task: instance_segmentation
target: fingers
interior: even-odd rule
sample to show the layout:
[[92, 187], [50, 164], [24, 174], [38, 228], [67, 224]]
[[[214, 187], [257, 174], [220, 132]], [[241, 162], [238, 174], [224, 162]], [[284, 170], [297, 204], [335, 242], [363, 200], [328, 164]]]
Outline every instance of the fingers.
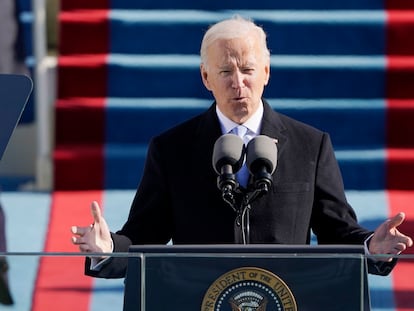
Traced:
[[92, 252], [93, 250], [93, 246], [90, 242], [90, 237], [89, 232], [90, 234], [93, 230], [94, 225], [89, 225], [91, 226], [85, 227], [72, 226], [71, 229], [72, 233], [76, 236], [72, 236], [71, 240], [74, 245], [78, 246], [80, 252], [86, 253], [87, 252]]
[[93, 225], [91, 225], [87, 227], [72, 226], [71, 229], [72, 234], [76, 235], [74, 236], [72, 236], [72, 243], [76, 245], [83, 243], [84, 243], [83, 238], [83, 237], [93, 229]]
[[[71, 229], [72, 234], [74, 234], [71, 239], [73, 244], [78, 245], [85, 243], [84, 238], [83, 238], [87, 233], [91, 232], [94, 226], [93, 224], [90, 225], [86, 227], [78, 226], [72, 226]], [[99, 215], [97, 216], [99, 219], [100, 213], [99, 206], [97, 202], [93, 201], [92, 205], [96, 205], [95, 210], [97, 210], [98, 211], [92, 214], [94, 215]], [[80, 246], [81, 252], [83, 247]], [[96, 221], [95, 216], [94, 219]]]
[[90, 231], [93, 226], [94, 225], [91, 225], [87, 227], [73, 226], [71, 228], [71, 232], [76, 235], [81, 236], [85, 235], [86, 233]]
[[400, 254], [402, 252], [406, 250], [407, 246], [407, 244], [405, 243], [399, 243], [395, 245], [394, 248], [396, 254]]
[[100, 223], [102, 216], [100, 208], [98, 202], [94, 201], [91, 204], [91, 211], [94, 221], [94, 223]]
[[102, 216], [100, 208], [98, 202], [94, 201], [91, 204], [91, 213], [93, 217], [94, 223], [86, 227], [76, 226], [72, 226], [71, 228], [71, 232], [76, 235], [79, 236], [83, 236], [87, 233], [91, 231], [93, 228], [95, 223], [99, 224], [101, 222]]
[[411, 237], [404, 235], [401, 236], [403, 245], [404, 243], [405, 248], [410, 247], [414, 246], [413, 245], [413, 241]]
[[[405, 213], [401, 212], [396, 215], [393, 218], [389, 219], [388, 228], [391, 229], [397, 228], [399, 226], [404, 222], [406, 215], [405, 217]], [[413, 241], [411, 237], [405, 235], [398, 231], [397, 230], [400, 240], [400, 245], [401, 243], [404, 245], [404, 249], [400, 250], [403, 251], [408, 247], [414, 246], [413, 245]]]
[[95, 252], [100, 250], [102, 237], [97, 235], [98, 232], [101, 232], [102, 228], [106, 228], [106, 223], [102, 216], [101, 210], [97, 201], [92, 201], [90, 209], [93, 219], [93, 223], [88, 226], [72, 226], [71, 229], [72, 234], [71, 240], [72, 244], [78, 246], [81, 252]]
[[391, 228], [395, 228], [397, 227], [403, 223], [405, 219], [405, 214], [402, 212], [399, 213], [390, 219], [389, 218], [388, 226], [391, 230]]
[[90, 244], [84, 241], [83, 237], [72, 237], [72, 243], [78, 247], [81, 253], [82, 252], [90, 252], [92, 251], [91, 246]]

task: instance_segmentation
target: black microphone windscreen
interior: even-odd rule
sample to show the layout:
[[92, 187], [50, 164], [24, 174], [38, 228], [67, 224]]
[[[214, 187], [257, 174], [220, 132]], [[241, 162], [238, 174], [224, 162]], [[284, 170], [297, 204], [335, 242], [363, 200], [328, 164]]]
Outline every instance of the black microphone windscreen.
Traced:
[[255, 137], [248, 143], [247, 148], [246, 162], [250, 172], [254, 175], [259, 167], [257, 166], [265, 165], [269, 173], [271, 174], [275, 171], [277, 163], [277, 148], [275, 140], [267, 136], [263, 135], [259, 135]]
[[233, 171], [236, 172], [241, 168], [243, 162], [244, 154], [244, 145], [242, 140], [239, 136], [232, 134], [225, 134], [220, 136], [215, 143], [213, 152], [212, 163], [215, 170], [217, 174], [221, 174], [221, 168], [225, 165], [230, 165], [233, 167]]

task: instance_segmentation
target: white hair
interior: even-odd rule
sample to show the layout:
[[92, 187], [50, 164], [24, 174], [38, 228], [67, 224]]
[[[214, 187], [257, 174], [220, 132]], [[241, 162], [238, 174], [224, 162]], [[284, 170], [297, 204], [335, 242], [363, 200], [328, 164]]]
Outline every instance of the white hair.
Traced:
[[212, 25], [206, 32], [201, 43], [200, 54], [201, 59], [201, 63], [207, 66], [207, 50], [210, 45], [214, 42], [219, 39], [228, 39], [241, 38], [245, 37], [254, 31], [256, 33], [260, 43], [262, 44], [263, 55], [264, 59], [270, 60], [270, 52], [267, 46], [267, 41], [266, 34], [262, 28], [255, 24], [252, 20], [243, 18], [239, 15], [235, 15], [234, 17], [224, 20]]

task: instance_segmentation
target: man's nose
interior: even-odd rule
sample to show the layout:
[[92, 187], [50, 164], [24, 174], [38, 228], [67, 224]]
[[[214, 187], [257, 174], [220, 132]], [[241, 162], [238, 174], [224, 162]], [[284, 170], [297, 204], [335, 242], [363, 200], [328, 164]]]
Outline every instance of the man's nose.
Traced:
[[236, 89], [239, 88], [241, 88], [245, 86], [244, 77], [243, 73], [239, 71], [235, 71], [232, 78], [232, 87]]

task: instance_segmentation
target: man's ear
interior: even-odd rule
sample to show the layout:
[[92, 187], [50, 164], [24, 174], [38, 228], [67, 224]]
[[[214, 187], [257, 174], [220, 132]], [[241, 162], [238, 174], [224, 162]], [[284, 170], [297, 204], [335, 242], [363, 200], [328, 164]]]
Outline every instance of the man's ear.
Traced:
[[270, 65], [269, 63], [266, 67], [265, 65], [265, 75], [266, 73], [265, 85], [264, 83], [265, 86], [268, 85], [270, 77]]
[[200, 66], [200, 71], [203, 83], [207, 90], [211, 91], [211, 90], [208, 78], [208, 73], [204, 64], [202, 63]]

